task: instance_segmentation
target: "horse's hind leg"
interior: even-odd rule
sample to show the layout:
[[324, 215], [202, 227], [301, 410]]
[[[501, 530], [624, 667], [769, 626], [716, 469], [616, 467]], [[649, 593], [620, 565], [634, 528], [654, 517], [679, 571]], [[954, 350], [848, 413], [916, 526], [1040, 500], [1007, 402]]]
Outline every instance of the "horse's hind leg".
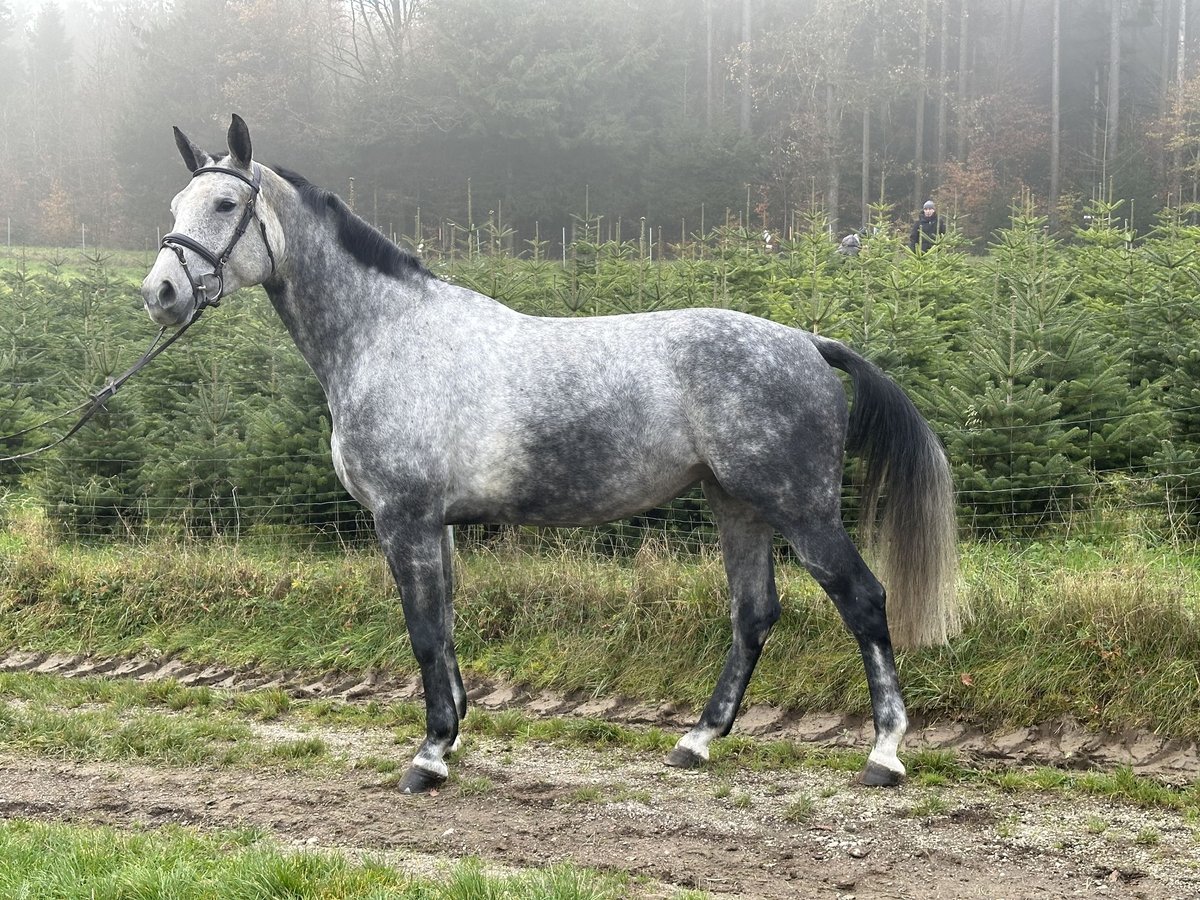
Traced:
[[872, 706], [876, 740], [860, 780], [867, 785], [895, 785], [905, 778], [905, 770], [896, 753], [907, 729], [907, 717], [899, 686], [885, 611], [885, 591], [863, 560], [837, 517], [818, 526], [808, 521], [780, 528], [807, 568], [833, 601], [847, 627], [858, 643], [865, 667]]
[[697, 725], [679, 741], [667, 758], [667, 764], [682, 767], [697, 766], [708, 759], [711, 740], [729, 733], [769, 632], [780, 616], [781, 609], [774, 579], [772, 553], [773, 528], [748, 505], [731, 497], [714, 483], [706, 482], [704, 488], [718, 525], [720, 546], [730, 587], [733, 640], [723, 671]]
[[426, 703], [426, 738], [400, 783], [403, 793], [417, 793], [427, 791], [441, 784], [449, 774], [444, 758], [457, 739], [459, 723], [459, 699], [456, 695], [457, 671], [453, 645], [446, 578], [446, 534], [440, 522], [410, 518], [402, 514], [376, 509], [376, 526], [390, 569], [399, 586], [406, 623], [413, 651], [420, 668]]
[[442, 551], [442, 559], [445, 595], [445, 629], [448, 643], [447, 662], [452, 682], [452, 691], [458, 716], [460, 721], [465, 718], [467, 711], [467, 697], [458, 662], [454, 637], [454, 612], [453, 595], [455, 586], [454, 569], [454, 552], [453, 529], [450, 525], [443, 528]]
[[[454, 590], [454, 555], [453, 530], [451, 526], [447, 526], [443, 529], [442, 548], [442, 560], [445, 596], [445, 628], [448, 639], [447, 664], [450, 671], [452, 692], [459, 723], [465, 719], [467, 712], [467, 697], [457, 659], [456, 649], [453, 636], [454, 622], [453, 594]], [[461, 743], [461, 732], [456, 737], [451, 747], [451, 752], [456, 751]]]

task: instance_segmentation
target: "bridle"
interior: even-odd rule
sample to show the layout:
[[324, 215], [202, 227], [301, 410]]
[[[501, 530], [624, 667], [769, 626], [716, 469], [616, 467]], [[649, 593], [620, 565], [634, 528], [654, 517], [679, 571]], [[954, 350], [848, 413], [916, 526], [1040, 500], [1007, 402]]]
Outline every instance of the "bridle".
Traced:
[[[223, 270], [237, 244], [246, 232], [251, 219], [257, 219], [263, 243], [271, 263], [271, 277], [276, 273], [276, 261], [268, 240], [264, 220], [257, 215], [256, 205], [261, 186], [261, 167], [254, 164], [252, 178], [234, 169], [217, 166], [204, 166], [193, 169], [192, 178], [208, 173], [217, 173], [230, 175], [242, 181], [251, 187], [252, 193], [236, 229], [224, 249], [218, 256], [190, 236], [177, 232], [171, 232], [164, 236], [160, 246], [174, 252], [192, 288], [195, 305], [193, 320], [208, 306], [218, 307], [224, 292]], [[213, 266], [213, 270], [198, 277], [193, 274], [187, 263], [183, 248], [191, 250]], [[215, 293], [210, 299], [210, 290], [204, 279], [215, 279]]]
[[[188, 235], [172, 232], [163, 237], [160, 247], [175, 253], [193, 290], [194, 308], [188, 320], [160, 346], [168, 326], [162, 327], [139, 359], [131, 367], [85, 401], [73, 408], [40, 423], [0, 439], [6, 441], [19, 437], [81, 410], [86, 410], [65, 434], [48, 444], [28, 452], [0, 458], [0, 463], [24, 459], [58, 446], [80, 430], [130, 378], [178, 339], [197, 321], [206, 308], [219, 306], [224, 292], [224, 268], [236, 246], [247, 230], [251, 219], [257, 219], [264, 246], [271, 263], [271, 278], [276, 274], [276, 261], [268, 240], [264, 220], [258, 216], [256, 207], [261, 188], [261, 168], [255, 163], [252, 178], [236, 170], [217, 166], [199, 167], [192, 172], [193, 178], [205, 173], [222, 173], [240, 179], [251, 187], [252, 193], [233, 236], [218, 256]], [[183, 248], [191, 250], [213, 266], [213, 271], [199, 276], [194, 276], [187, 263]], [[215, 293], [211, 294], [206, 279], [215, 280]]]

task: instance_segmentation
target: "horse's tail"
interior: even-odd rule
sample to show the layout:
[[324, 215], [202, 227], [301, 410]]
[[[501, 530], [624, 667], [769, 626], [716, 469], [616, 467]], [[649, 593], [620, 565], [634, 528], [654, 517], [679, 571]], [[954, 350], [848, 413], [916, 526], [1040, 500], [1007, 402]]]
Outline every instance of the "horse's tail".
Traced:
[[[889, 629], [894, 643], [901, 648], [941, 644], [961, 631], [961, 616], [956, 589], [958, 562], [954, 499], [948, 459], [937, 437], [903, 390], [876, 366], [841, 343], [814, 335], [811, 340], [827, 363], [850, 374], [855, 392], [847, 438], [847, 452], [861, 457], [865, 463], [860, 531], [866, 547], [875, 551], [887, 592]], [[885, 484], [888, 492], [882, 521], [877, 524], [877, 506]]]

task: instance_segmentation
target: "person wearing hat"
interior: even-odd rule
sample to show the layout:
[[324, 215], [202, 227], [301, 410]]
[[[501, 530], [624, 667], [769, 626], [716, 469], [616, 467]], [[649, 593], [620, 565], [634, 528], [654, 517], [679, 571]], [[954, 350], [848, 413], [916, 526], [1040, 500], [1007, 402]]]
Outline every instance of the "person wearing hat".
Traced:
[[909, 240], [909, 247], [914, 251], [920, 250], [925, 252], [933, 246], [939, 235], [945, 234], [945, 225], [937, 214], [935, 203], [931, 200], [926, 200], [921, 215], [912, 227]]

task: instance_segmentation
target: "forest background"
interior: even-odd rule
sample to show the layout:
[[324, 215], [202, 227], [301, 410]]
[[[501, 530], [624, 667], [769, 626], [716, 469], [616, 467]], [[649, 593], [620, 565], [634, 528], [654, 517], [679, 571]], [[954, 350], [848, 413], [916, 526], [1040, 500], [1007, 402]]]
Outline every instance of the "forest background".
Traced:
[[1164, 205], [1196, 200], [1200, 152], [1200, 80], [1194, 64], [1195, 14], [1184, 0], [602, 0], [135, 0], [0, 0], [0, 220], [8, 243], [144, 248], [170, 226], [165, 202], [179, 186], [169, 126], [212, 143], [232, 109], [246, 117], [268, 162], [282, 164], [347, 197], [358, 212], [388, 233], [446, 242], [447, 222], [470, 228], [493, 214], [514, 230], [513, 247], [537, 236], [559, 239], [577, 215], [600, 215], [605, 238], [652, 227], [672, 241], [734, 219], [784, 237], [800, 215], [821, 207], [836, 234], [864, 226], [873, 203], [906, 220], [932, 195], [967, 237], [978, 242], [1007, 221], [1010, 200], [1028, 190], [1054, 229], [1078, 224], [1090, 199], [1125, 199], [1124, 217], [1142, 231]]
[[[231, 108], [247, 116], [263, 154], [343, 193], [360, 214], [424, 256], [437, 273], [535, 314], [580, 315], [704, 305], [729, 306], [848, 340], [901, 381], [944, 438], [954, 465], [963, 533], [1035, 540], [1047, 534], [1107, 531], [1141, 539], [1191, 540], [1200, 524], [1200, 286], [1193, 207], [1200, 178], [1200, 76], [1189, 76], [1193, 23], [1187, 0], [906, 0], [845, 2], [764, 0], [554, 3], [537, 0], [206, 0], [44, 3], [0, 0], [0, 211], [10, 247], [0, 263], [1, 434], [28, 428], [125, 368], [148, 332], [135, 286], [169, 224], [165, 202], [183, 182], [169, 127], [176, 122], [202, 143], [218, 146]], [[284, 530], [354, 539], [370, 527], [334, 479], [328, 456], [328, 419], [316, 385], [262, 299], [228, 306], [54, 457], [0, 466], [0, 487], [39, 497], [55, 521], [83, 535], [172, 530], [246, 534]], [[914, 255], [903, 247], [908, 211], [933, 194], [954, 227], [936, 252]], [[649, 517], [681, 537], [712, 537], [695, 496]], [[646, 519], [602, 531], [606, 547], [637, 543]], [[835, 253], [837, 235], [862, 228], [865, 249], [853, 258]], [[54, 435], [38, 428], [4, 445], [16, 453]], [[85, 248], [85, 255], [20, 249], [33, 243]]]

